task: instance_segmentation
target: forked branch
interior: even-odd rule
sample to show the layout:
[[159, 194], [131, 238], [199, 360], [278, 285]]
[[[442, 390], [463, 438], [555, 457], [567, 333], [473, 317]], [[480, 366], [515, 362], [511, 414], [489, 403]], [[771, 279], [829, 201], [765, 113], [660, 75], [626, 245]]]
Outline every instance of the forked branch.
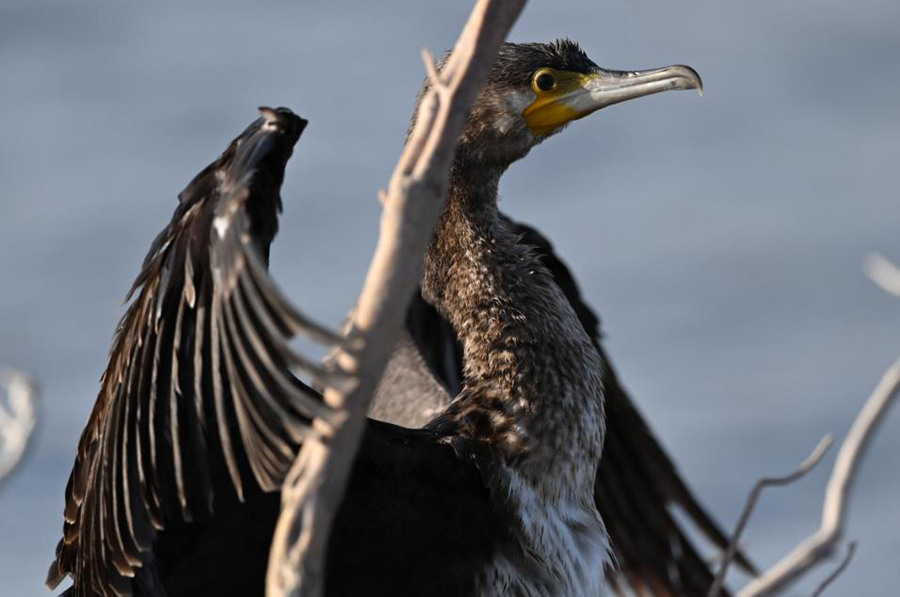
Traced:
[[844, 534], [849, 499], [864, 456], [877, 430], [900, 391], [900, 359], [897, 359], [886, 371], [854, 422], [840, 449], [826, 492], [820, 528], [797, 546], [780, 561], [740, 591], [737, 597], [756, 597], [779, 594], [792, 585], [814, 567], [823, 562], [834, 554]]
[[744, 530], [764, 489], [773, 486], [784, 486], [795, 482], [802, 478], [818, 464], [827, 452], [833, 442], [832, 434], [826, 434], [813, 451], [799, 466], [796, 470], [789, 474], [781, 477], [765, 477], [759, 480], [750, 493], [745, 506], [730, 540], [729, 544], [707, 597], [718, 597], [723, 587], [729, 566], [734, 559]]
[[348, 387], [330, 387], [325, 390], [326, 402], [344, 415], [333, 428], [322, 427], [316, 438], [306, 440], [282, 489], [282, 511], [273, 540], [267, 578], [268, 597], [319, 596], [323, 594], [325, 557], [332, 520], [340, 503], [364, 427], [366, 413], [401, 326], [406, 307], [421, 276], [424, 253], [443, 206], [457, 140], [470, 109], [485, 80], [501, 44], [525, 4], [525, 0], [479, 0], [442, 71], [427, 69], [432, 82], [420, 105], [410, 137], [391, 178], [387, 192], [380, 196], [384, 205], [379, 240], [348, 333], [348, 347], [334, 357], [338, 367], [352, 374], [356, 381]]
[[[787, 555], [740, 591], [736, 597], [757, 597], [781, 594], [813, 568], [833, 556], [844, 535], [848, 505], [854, 483], [866, 452], [877, 430], [900, 391], [900, 358], [887, 369], [855, 420], [839, 451], [826, 491], [820, 528], [800, 543]], [[721, 591], [730, 561], [734, 558], [741, 534], [749, 519], [761, 491], [766, 485], [790, 483], [802, 476], [819, 461], [831, 442], [829, 434], [795, 473], [780, 479], [762, 479], [753, 489], [734, 533], [708, 597], [715, 597]], [[887, 292], [900, 297], [900, 269], [881, 255], [875, 254], [866, 259], [864, 268], [869, 277]], [[847, 568], [855, 550], [855, 544], [851, 543], [841, 564], [819, 585], [814, 594], [819, 595]]]

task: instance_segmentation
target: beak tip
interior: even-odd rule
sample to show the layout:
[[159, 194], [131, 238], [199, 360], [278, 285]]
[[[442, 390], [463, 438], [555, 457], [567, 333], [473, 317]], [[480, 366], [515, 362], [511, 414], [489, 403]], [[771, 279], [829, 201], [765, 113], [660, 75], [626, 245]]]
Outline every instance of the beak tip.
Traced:
[[702, 79], [697, 71], [691, 67], [684, 65], [677, 65], [675, 68], [682, 72], [680, 73], [688, 83], [689, 87], [696, 89], [699, 97], [702, 97], [704, 92], [704, 87]]

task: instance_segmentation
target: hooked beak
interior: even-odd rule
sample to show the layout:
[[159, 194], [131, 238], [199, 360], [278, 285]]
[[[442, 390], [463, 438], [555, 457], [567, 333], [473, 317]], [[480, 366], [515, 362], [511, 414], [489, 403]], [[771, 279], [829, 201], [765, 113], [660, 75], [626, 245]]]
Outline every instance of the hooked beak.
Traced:
[[602, 108], [625, 101], [665, 91], [695, 89], [702, 96], [703, 87], [701, 78], [693, 68], [683, 65], [675, 65], [653, 70], [641, 71], [615, 71], [600, 69], [588, 74], [567, 73], [556, 91], [540, 97], [522, 112], [527, 124], [534, 135], [545, 135], [553, 132], [567, 123], [584, 117]]

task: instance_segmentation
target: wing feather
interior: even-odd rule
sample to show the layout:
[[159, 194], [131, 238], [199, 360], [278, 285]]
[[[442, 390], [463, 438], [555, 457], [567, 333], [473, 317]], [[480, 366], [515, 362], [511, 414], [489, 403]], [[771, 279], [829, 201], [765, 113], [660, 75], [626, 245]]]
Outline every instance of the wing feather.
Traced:
[[131, 595], [139, 585], [143, 591], [159, 585], [154, 544], [168, 526], [209, 520], [217, 492], [233, 492], [241, 500], [251, 483], [268, 492], [278, 488], [314, 418], [330, 418], [332, 411], [298, 374], [321, 383], [327, 372], [289, 347], [290, 340], [299, 333], [333, 345], [340, 337], [296, 311], [268, 275], [265, 256], [276, 231], [284, 167], [306, 123], [285, 109], [262, 109], [263, 116], [247, 128], [215, 162], [201, 172], [183, 192], [170, 224], [158, 235], [128, 296], [131, 302], [116, 332], [98, 399], [83, 435], [67, 490], [64, 532], [48, 577], [51, 588], [72, 574], [75, 595]]

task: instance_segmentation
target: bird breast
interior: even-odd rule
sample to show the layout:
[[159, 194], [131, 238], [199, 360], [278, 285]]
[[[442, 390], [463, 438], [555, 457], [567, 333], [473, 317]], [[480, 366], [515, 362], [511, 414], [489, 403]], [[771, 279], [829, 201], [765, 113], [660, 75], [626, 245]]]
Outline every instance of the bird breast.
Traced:
[[608, 594], [605, 578], [605, 569], [612, 565], [608, 535], [591, 496], [569, 496], [548, 501], [544, 493], [533, 487], [512, 469], [506, 468], [499, 475], [504, 481], [498, 489], [505, 493], [506, 510], [511, 518], [511, 544], [498, 550], [498, 554], [490, 563], [480, 595], [485, 596], [581, 596], [602, 597]]

